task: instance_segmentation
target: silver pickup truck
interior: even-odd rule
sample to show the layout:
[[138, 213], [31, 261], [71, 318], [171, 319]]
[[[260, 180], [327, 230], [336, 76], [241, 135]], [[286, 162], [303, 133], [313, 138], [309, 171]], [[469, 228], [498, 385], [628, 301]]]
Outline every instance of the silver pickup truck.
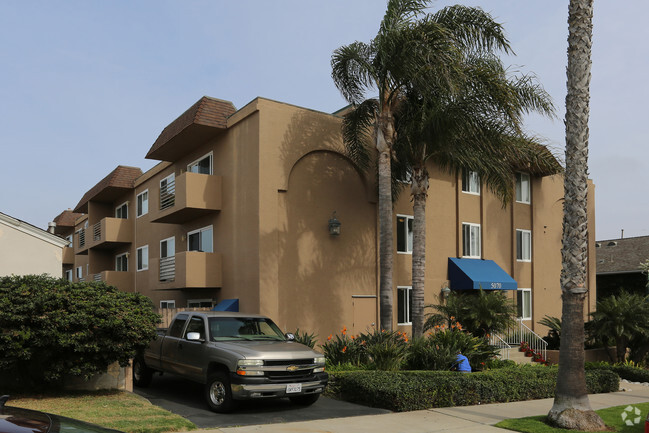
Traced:
[[309, 405], [316, 401], [327, 385], [328, 375], [325, 371], [325, 359], [322, 354], [292, 340], [291, 334], [284, 335], [271, 319], [263, 316], [228, 312], [181, 312], [175, 316], [168, 330], [160, 330], [159, 335], [142, 354], [136, 357], [133, 363], [133, 378], [136, 386], [146, 386], [150, 383], [154, 372], [168, 372], [204, 384], [206, 400], [211, 410], [218, 412], [228, 412], [234, 410], [237, 400], [287, 397], [296, 404]]

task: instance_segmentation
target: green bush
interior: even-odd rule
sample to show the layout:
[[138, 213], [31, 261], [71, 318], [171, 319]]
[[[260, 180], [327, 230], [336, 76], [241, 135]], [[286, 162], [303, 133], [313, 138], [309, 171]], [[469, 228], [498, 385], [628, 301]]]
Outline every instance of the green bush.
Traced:
[[641, 367], [627, 364], [612, 364], [605, 362], [595, 362], [593, 363], [586, 363], [585, 367], [587, 371], [600, 370], [609, 370], [614, 372], [621, 378], [633, 382], [649, 382], [649, 370]]
[[294, 333], [295, 341], [299, 343], [303, 344], [313, 349], [315, 346], [317, 338], [313, 333], [309, 334], [305, 332], [301, 332], [298, 327]]
[[321, 345], [322, 350], [326, 358], [326, 361], [329, 366], [335, 366], [349, 364], [355, 366], [360, 366], [366, 363], [367, 361], [364, 349], [355, 338], [348, 336], [346, 328], [343, 328], [340, 335], [330, 335], [325, 343]]
[[396, 331], [375, 330], [374, 332], [360, 335], [356, 340], [365, 353], [365, 357], [371, 366], [379, 370], [392, 371], [400, 370], [408, 352], [408, 339], [405, 333], [396, 332]]
[[142, 295], [122, 292], [103, 283], [71, 283], [62, 279], [34, 275], [4, 277], [0, 278], [0, 367], [5, 388], [15, 384], [26, 387], [54, 386], [67, 374], [86, 377], [106, 370], [109, 365], [117, 361], [123, 367], [156, 336], [155, 326], [160, 320], [158, 315], [153, 312], [151, 301]]
[[[400, 412], [438, 407], [458, 406], [537, 399], [553, 397], [557, 378], [557, 369], [553, 367], [529, 366], [522, 366], [467, 374], [442, 371], [409, 371], [395, 372], [375, 371], [331, 372], [329, 393], [341, 399], [374, 407], [378, 407]], [[589, 393], [596, 393], [617, 391], [619, 387], [619, 378], [615, 373], [605, 370], [587, 371], [586, 381]]]

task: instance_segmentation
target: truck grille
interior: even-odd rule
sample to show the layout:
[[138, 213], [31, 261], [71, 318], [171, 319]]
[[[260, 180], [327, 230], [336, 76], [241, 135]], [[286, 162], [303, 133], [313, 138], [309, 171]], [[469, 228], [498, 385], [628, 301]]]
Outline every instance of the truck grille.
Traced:
[[305, 359], [285, 360], [267, 360], [263, 363], [268, 366], [282, 366], [282, 365], [286, 366], [295, 365], [309, 365], [314, 363], [314, 358], [309, 358]]
[[304, 370], [300, 371], [294, 372], [283, 371], [285, 372], [272, 371], [266, 372], [267, 376], [271, 381], [279, 383], [288, 383], [306, 380], [310, 378], [312, 374], [312, 370]]

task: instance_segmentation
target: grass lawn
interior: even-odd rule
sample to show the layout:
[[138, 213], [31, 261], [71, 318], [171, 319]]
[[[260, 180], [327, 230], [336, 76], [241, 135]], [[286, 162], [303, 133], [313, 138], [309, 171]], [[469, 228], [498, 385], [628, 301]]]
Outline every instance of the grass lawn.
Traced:
[[196, 429], [195, 425], [186, 419], [151, 404], [145, 399], [133, 393], [114, 391], [103, 391], [99, 392], [85, 392], [63, 393], [55, 395], [31, 396], [14, 396], [7, 402], [7, 406], [27, 408], [74, 418], [130, 433], [156, 433], [178, 431], [186, 431]]
[[[645, 420], [649, 411], [649, 403], [641, 403], [632, 405], [612, 407], [596, 411], [611, 430], [609, 431], [624, 433], [640, 433], [644, 432]], [[516, 419], [504, 420], [495, 425], [498, 427], [521, 432], [536, 433], [557, 433], [561, 432], [576, 433], [580, 433], [573, 430], [560, 429], [551, 427], [544, 422], [546, 416], [535, 416]], [[634, 424], [630, 426], [626, 424], [627, 420]], [[632, 422], [638, 421], [637, 417], [640, 417], [638, 425]], [[640, 415], [636, 414], [636, 409], [640, 410]], [[626, 418], [622, 417], [626, 411]]]

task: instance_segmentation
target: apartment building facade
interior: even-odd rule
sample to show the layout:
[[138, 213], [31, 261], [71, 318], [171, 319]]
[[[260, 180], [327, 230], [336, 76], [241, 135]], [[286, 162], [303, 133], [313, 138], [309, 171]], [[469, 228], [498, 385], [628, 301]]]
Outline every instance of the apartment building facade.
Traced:
[[[57, 226], [61, 235], [71, 236], [73, 257], [64, 264], [65, 275], [72, 280], [102, 280], [123, 290], [144, 293], [159, 308], [209, 306], [237, 298], [240, 310], [270, 315], [285, 331], [300, 329], [323, 337], [346, 327], [354, 334], [378, 326], [378, 233], [375, 178], [361, 171], [345, 154], [340, 131], [341, 117], [260, 98], [237, 110], [228, 102], [205, 96], [164, 129], [145, 157], [161, 162], [143, 174], [138, 168], [120, 166], [89, 190], [74, 209], [74, 224]], [[433, 168], [427, 208], [426, 304], [436, 303], [446, 290], [466, 289], [452, 269], [482, 262], [513, 280], [514, 286], [488, 274], [479, 286], [488, 289], [504, 289], [518, 304], [521, 315], [532, 329], [543, 315], [560, 316], [561, 233], [563, 184], [560, 176], [536, 176], [522, 172], [517, 177], [517, 201], [506, 206], [482, 187], [475, 173], [447, 174]], [[410, 330], [411, 250], [412, 206], [406, 191], [395, 205], [394, 326], [406, 331]], [[590, 265], [588, 286], [595, 288], [595, 267]], [[339, 234], [332, 234], [330, 222], [340, 223]], [[594, 223], [594, 206], [591, 199], [589, 216]], [[592, 293], [586, 312], [595, 307]]]

